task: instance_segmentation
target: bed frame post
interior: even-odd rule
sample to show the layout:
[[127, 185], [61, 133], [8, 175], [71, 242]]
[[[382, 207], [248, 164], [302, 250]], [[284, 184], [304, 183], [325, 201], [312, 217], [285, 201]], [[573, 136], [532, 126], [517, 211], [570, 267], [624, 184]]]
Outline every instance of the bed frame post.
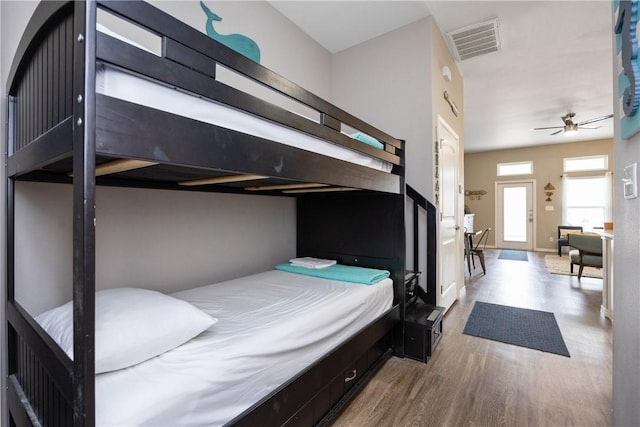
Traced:
[[[6, 198], [5, 202], [6, 216], [6, 272], [6, 301], [14, 301], [15, 290], [14, 279], [14, 238], [15, 216], [14, 204], [15, 202], [15, 182], [13, 178], [7, 178], [6, 185]], [[9, 156], [13, 154], [15, 147], [15, 98], [12, 96], [8, 96], [7, 122], [7, 132], [5, 160], [5, 165]]]
[[88, 0], [84, 2], [74, 2], [74, 54], [73, 77], [73, 210], [73, 316], [74, 320], [73, 411], [74, 425], [95, 425], [95, 358], [94, 354], [95, 338], [95, 189], [96, 110], [95, 105], [95, 61], [96, 41], [95, 22], [97, 18], [95, 0]]
[[[6, 293], [2, 301], [4, 309], [4, 315], [2, 327], [5, 335], [5, 344], [7, 358], [3, 358], [3, 365], [0, 370], [3, 376], [1, 384], [3, 388], [1, 404], [7, 413], [8, 400], [5, 390], [7, 390], [8, 373], [16, 371], [16, 352], [12, 350], [16, 349], [16, 336], [12, 329], [7, 327], [7, 323], [6, 319], [8, 303], [15, 301], [15, 275], [14, 271], [15, 243], [15, 179], [6, 177], [6, 181], [5, 210], [6, 232], [5, 241], [5, 261], [6, 275], [5, 279]], [[12, 96], [8, 96], [6, 149], [5, 158], [5, 165], [7, 158], [15, 151], [15, 98]], [[7, 420], [3, 414], [0, 420], [0, 424], [4, 425]]]

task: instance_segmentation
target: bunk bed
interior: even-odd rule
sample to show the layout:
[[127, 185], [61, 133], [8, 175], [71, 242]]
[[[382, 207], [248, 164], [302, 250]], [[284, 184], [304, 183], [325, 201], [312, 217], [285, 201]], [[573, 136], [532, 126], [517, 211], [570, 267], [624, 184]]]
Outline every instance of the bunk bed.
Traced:
[[[95, 361], [96, 301], [95, 270], [95, 193], [98, 185], [287, 196], [296, 198], [297, 255], [336, 259], [342, 264], [390, 271], [386, 303], [338, 341], [270, 389], [224, 422], [235, 425], [313, 425], [329, 421], [391, 353], [403, 356], [404, 252], [404, 143], [362, 121], [146, 3], [114, 1], [40, 2], [22, 37], [8, 79], [6, 298], [7, 342], [7, 401], [11, 425], [93, 425], [102, 423], [96, 416], [96, 391], [100, 376]], [[73, 189], [73, 275], [71, 308], [73, 323], [71, 358], [16, 299], [15, 244], [21, 237], [15, 230], [16, 181], [50, 182], [70, 185]], [[219, 65], [308, 107], [319, 115], [317, 119], [307, 118], [216, 80], [216, 70]], [[217, 109], [213, 119], [126, 96], [129, 90], [110, 92], [103, 83], [123, 78], [126, 84], [147, 85], [181, 99], [182, 105], [202, 104]], [[152, 53], [106, 30], [98, 32], [97, 17], [98, 8], [161, 38], [162, 53]], [[214, 119], [234, 112], [252, 121], [252, 130]], [[346, 126], [379, 141], [382, 148], [374, 148], [344, 133]], [[307, 145], [309, 139], [343, 153], [322, 154]], [[197, 306], [200, 297], [189, 292], [176, 294]]]

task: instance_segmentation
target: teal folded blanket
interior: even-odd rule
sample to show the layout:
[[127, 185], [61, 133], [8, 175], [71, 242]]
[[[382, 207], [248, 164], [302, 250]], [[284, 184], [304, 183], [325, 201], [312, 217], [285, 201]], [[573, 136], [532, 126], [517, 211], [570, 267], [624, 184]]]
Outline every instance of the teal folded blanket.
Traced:
[[315, 269], [311, 269], [303, 267], [294, 266], [290, 264], [280, 264], [275, 267], [278, 270], [315, 277], [369, 285], [375, 284], [381, 280], [390, 276], [390, 272], [385, 270], [381, 270], [359, 267], [336, 264], [325, 268]]
[[351, 135], [353, 138], [358, 140], [373, 147], [380, 149], [384, 149], [384, 145], [377, 139], [370, 136], [361, 132], [358, 132]]

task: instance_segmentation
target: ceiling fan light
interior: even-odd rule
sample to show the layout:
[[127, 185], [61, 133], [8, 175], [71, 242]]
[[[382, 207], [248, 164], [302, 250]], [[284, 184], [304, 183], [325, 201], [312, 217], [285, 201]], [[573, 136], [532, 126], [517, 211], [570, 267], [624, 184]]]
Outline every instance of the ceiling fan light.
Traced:
[[578, 130], [578, 126], [576, 124], [572, 123], [564, 126], [564, 130], [563, 134], [567, 136], [570, 136], [576, 134]]

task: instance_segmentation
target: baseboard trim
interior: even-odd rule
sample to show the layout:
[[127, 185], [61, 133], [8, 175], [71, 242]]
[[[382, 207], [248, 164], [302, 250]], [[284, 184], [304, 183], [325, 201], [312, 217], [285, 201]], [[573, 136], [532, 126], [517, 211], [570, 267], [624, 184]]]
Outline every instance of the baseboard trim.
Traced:
[[556, 253], [557, 253], [557, 248], [553, 249], [547, 248], [535, 248], [534, 251], [539, 252]]
[[[553, 253], [557, 253], [557, 248], [554, 249], [550, 248], [538, 248], [538, 247], [533, 249], [534, 252], [542, 252]], [[486, 245], [486, 248], [489, 249], [506, 249], [504, 248], [499, 248], [494, 245]]]

